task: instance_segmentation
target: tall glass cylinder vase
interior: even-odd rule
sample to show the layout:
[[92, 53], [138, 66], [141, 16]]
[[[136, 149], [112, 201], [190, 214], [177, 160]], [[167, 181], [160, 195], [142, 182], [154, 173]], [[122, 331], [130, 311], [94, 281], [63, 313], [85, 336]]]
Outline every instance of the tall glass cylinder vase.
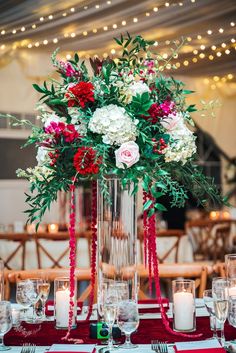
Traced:
[[98, 248], [98, 301], [103, 285], [110, 281], [125, 281], [128, 285], [129, 298], [137, 300], [138, 291], [137, 278], [137, 226], [136, 203], [136, 196], [132, 194], [133, 188], [133, 183], [123, 189], [120, 179], [112, 178], [107, 178], [106, 183], [106, 196], [102, 190], [102, 186], [98, 180], [98, 200], [97, 204]]

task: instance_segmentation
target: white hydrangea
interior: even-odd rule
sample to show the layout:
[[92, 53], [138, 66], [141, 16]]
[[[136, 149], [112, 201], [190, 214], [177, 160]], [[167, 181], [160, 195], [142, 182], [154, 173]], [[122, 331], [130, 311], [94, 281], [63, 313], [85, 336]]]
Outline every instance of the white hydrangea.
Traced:
[[126, 112], [124, 108], [110, 103], [110, 105], [99, 108], [96, 109], [90, 121], [88, 126], [91, 131], [103, 135], [103, 143], [113, 145], [120, 145], [125, 142], [132, 141], [136, 141], [137, 131], [136, 127], [138, 120], [133, 121], [129, 115]]
[[150, 90], [147, 84], [142, 81], [135, 81], [133, 82], [129, 85], [128, 92], [129, 90], [132, 96], [136, 96], [137, 94], [141, 95], [146, 92], [150, 92]]

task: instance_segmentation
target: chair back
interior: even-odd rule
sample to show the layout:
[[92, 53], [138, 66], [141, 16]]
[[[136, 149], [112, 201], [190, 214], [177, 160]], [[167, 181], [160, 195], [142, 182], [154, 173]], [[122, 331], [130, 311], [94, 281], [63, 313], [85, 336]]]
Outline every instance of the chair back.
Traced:
[[[59, 268], [53, 269], [49, 268], [51, 269], [41, 269], [21, 271], [9, 271], [7, 277], [8, 283], [10, 284], [14, 284], [19, 281], [21, 280], [25, 280], [33, 278], [41, 278], [47, 280], [51, 283], [58, 277], [69, 277], [70, 270], [66, 268]], [[77, 268], [75, 271], [75, 278], [76, 278], [78, 282], [86, 281], [90, 282], [91, 280], [91, 273], [90, 268]], [[91, 284], [89, 284], [86, 288], [80, 295], [79, 300], [82, 301], [86, 300], [89, 296], [91, 291]]]

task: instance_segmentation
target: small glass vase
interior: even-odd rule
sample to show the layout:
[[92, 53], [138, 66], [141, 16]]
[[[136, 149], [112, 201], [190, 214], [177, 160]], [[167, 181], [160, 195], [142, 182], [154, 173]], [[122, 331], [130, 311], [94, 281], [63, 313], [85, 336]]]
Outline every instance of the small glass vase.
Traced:
[[176, 280], [172, 281], [173, 308], [173, 327], [174, 331], [181, 332], [191, 332], [196, 330], [195, 299], [195, 282], [192, 280], [182, 279], [184, 280]]
[[108, 281], [122, 281], [128, 284], [129, 299], [137, 300], [138, 293], [137, 272], [137, 225], [136, 202], [136, 195], [132, 193], [134, 187], [132, 183], [123, 189], [121, 180], [118, 178], [107, 178], [105, 182], [107, 196], [103, 193], [100, 181], [98, 181], [97, 192], [97, 205], [98, 257], [98, 295], [102, 290], [102, 286]]
[[[70, 281], [68, 277], [63, 277], [59, 278], [59, 277], [54, 280], [54, 315], [56, 323], [56, 328], [59, 329], [68, 329], [69, 323], [69, 318], [70, 296]], [[72, 324], [72, 329], [76, 328], [77, 303], [77, 281], [75, 281], [75, 285], [74, 306]]]

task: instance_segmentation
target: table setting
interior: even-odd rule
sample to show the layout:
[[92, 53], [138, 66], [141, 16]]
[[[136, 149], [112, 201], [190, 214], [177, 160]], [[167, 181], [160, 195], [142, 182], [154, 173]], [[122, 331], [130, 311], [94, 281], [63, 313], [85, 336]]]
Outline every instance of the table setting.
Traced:
[[172, 281], [172, 303], [166, 298], [162, 299], [163, 307], [176, 335], [165, 330], [160, 311], [160, 303], [155, 299], [138, 301], [137, 293], [130, 295], [128, 285], [126, 281], [107, 280], [99, 287], [97, 303], [93, 305], [92, 316], [87, 320], [88, 306], [81, 302], [77, 303], [76, 296], [73, 317], [73, 326], [69, 340], [65, 340], [65, 334], [69, 324], [68, 307], [69, 300], [68, 289], [69, 282], [67, 278], [57, 278], [54, 282], [54, 300], [48, 300], [50, 284], [46, 279], [30, 279], [17, 282], [16, 295], [17, 304], [6, 301], [0, 301], [0, 330], [2, 341], [0, 351], [10, 350], [15, 353], [74, 352], [80, 353], [115, 352], [124, 353], [128, 350], [139, 353], [176, 353], [180, 352], [187, 353], [223, 352], [227, 351], [232, 353], [236, 351], [236, 296], [236, 282], [235, 278], [236, 262], [236, 255], [226, 255], [226, 269], [227, 277], [212, 277], [212, 288], [204, 291], [203, 298], [195, 298], [195, 282], [188, 279], [179, 279]]

